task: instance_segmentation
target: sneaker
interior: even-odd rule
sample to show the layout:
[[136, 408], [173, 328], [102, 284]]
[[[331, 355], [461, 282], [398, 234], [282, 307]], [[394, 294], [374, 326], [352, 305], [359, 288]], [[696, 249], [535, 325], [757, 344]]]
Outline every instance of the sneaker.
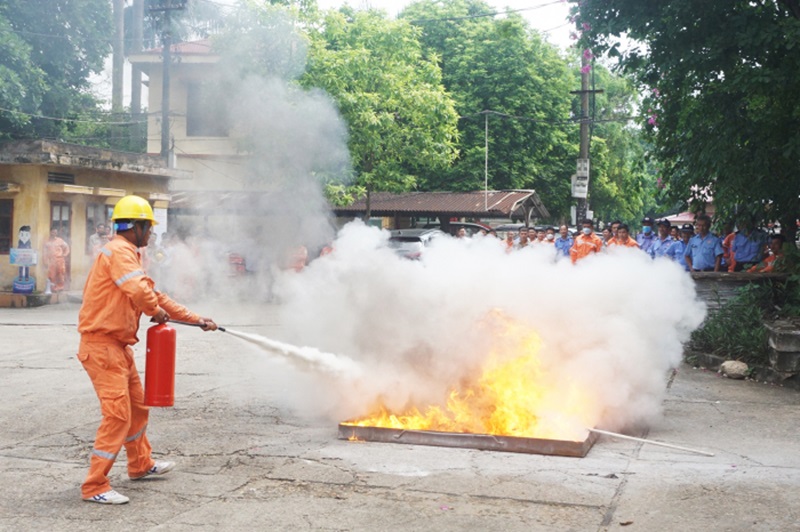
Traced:
[[176, 466], [175, 462], [169, 461], [156, 461], [154, 465], [146, 472], [142, 475], [137, 477], [129, 477], [133, 480], [139, 480], [147, 477], [153, 475], [162, 475], [167, 473], [172, 470]]
[[124, 504], [129, 502], [129, 498], [119, 493], [112, 489], [108, 491], [91, 497], [85, 498], [82, 500], [89, 502], [95, 502], [101, 504]]

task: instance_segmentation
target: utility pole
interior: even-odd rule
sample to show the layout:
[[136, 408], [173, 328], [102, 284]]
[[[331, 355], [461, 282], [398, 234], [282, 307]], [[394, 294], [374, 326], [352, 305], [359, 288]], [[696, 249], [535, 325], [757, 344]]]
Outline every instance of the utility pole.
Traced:
[[124, 57], [124, 0], [113, 0], [113, 7], [114, 26], [115, 32], [112, 47], [112, 112], [117, 113], [121, 113], [123, 109]]
[[170, 154], [170, 128], [169, 121], [170, 99], [170, 77], [171, 55], [171, 12], [177, 10], [183, 10], [186, 5], [186, 0], [162, 0], [161, 5], [155, 5], [150, 7], [150, 13], [161, 12], [164, 14], [162, 22], [162, 43], [163, 51], [162, 56], [163, 60], [162, 101], [161, 118], [162, 122], [161, 127], [161, 150], [160, 155], [164, 159], [165, 163], [169, 164]]
[[484, 186], [484, 203], [485, 211], [488, 211], [488, 172], [489, 156], [488, 133], [489, 131], [488, 126], [488, 118], [489, 114], [488, 111], [484, 111], [485, 124], [485, 151]]
[[[142, 143], [145, 150], [147, 145], [147, 125], [146, 116], [143, 121], [142, 110], [142, 71], [140, 67], [136, 65], [131, 65], [131, 95], [130, 106], [132, 118], [134, 125], [129, 131], [131, 146], [134, 147]], [[132, 22], [132, 32], [131, 54], [141, 53], [143, 46], [144, 0], [133, 0], [132, 11], [130, 19]]]
[[[133, 39], [131, 49], [132, 53], [137, 53], [142, 51], [143, 45], [143, 28], [144, 6], [144, 0], [133, 0], [132, 13], [132, 29]], [[137, 66], [132, 66], [131, 75], [131, 112], [136, 122], [140, 117], [142, 106], [141, 98], [142, 96], [142, 70]]]
[[604, 90], [589, 90], [590, 57], [588, 53], [582, 54], [581, 91], [571, 91], [572, 94], [581, 94], [580, 142], [579, 155], [576, 174], [572, 176], [572, 195], [576, 200], [576, 224], [578, 227], [587, 216], [587, 200], [590, 168], [589, 159], [589, 133], [590, 129], [589, 102], [590, 94], [600, 93]]

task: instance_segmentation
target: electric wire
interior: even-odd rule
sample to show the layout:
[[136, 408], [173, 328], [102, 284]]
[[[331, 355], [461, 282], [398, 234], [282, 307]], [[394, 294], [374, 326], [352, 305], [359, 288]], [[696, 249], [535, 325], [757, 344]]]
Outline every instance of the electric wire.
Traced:
[[408, 20], [411, 24], [419, 24], [431, 22], [468, 20], [472, 19], [490, 17], [511, 14], [526, 11], [531, 11], [563, 3], [559, 0], [556, 0], [547, 3], [529, 7], [510, 10], [500, 11], [453, 17], [449, 17], [425, 19]]
[[23, 115], [32, 118], [62, 122], [81, 123], [101, 125], [124, 125], [143, 124], [147, 122], [147, 120], [133, 121], [113, 121], [93, 120], [89, 120], [77, 118], [72, 118], [54, 117], [30, 113], [0, 107], [0, 112]]
[[[519, 120], [537, 123], [554, 124], [573, 124], [582, 122], [585, 118], [578, 117], [562, 120], [543, 119], [514, 115], [491, 110], [485, 110], [480, 112], [459, 116], [459, 119], [468, 119], [487, 115], [491, 115], [506, 119]], [[645, 119], [645, 116], [622, 116], [620, 117], [610, 117], [601, 119], [589, 118], [585, 120], [590, 123], [615, 122], [627, 122]]]
[[[424, 19], [416, 19], [407, 21], [412, 24], [419, 24], [435, 22], [455, 21], [491, 17], [541, 9], [562, 3], [562, 0], [555, 0], [543, 4], [517, 9], [498, 11], [453, 17], [448, 17]], [[62, 33], [56, 34], [44, 33], [20, 29], [6, 28], [0, 29], [0, 37], [7, 33], [51, 39], [61, 39], [71, 42], [75, 42], [75, 37], [71, 35], [66, 35]], [[80, 41], [85, 42], [94, 42], [111, 45], [118, 41], [116, 39], [85, 37]], [[236, 6], [228, 5], [210, 0], [200, 0], [206, 3], [215, 5], [219, 7], [234, 9]], [[128, 37], [121, 40], [126, 44], [134, 45], [140, 40], [133, 37]], [[568, 22], [547, 30], [540, 30], [541, 33], [548, 33], [564, 27], [572, 23]]]

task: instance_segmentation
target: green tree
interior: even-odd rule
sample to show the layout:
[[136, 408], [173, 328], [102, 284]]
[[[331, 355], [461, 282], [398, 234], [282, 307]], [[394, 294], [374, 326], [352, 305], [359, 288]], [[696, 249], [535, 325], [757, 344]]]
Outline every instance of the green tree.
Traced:
[[[460, 155], [448, 172], [427, 176], [423, 185], [428, 190], [476, 190], [484, 187], [485, 143], [488, 137], [489, 165], [489, 186], [496, 189], [535, 188], [552, 214], [563, 218], [568, 212], [570, 201], [570, 176], [574, 171], [578, 148], [578, 126], [569, 119], [574, 82], [566, 61], [555, 47], [547, 43], [518, 15], [512, 14], [502, 19], [485, 15], [494, 11], [485, 2], [478, 0], [453, 0], [445, 2], [425, 0], [410, 5], [400, 16], [422, 29], [422, 41], [429, 56], [440, 62], [445, 86], [452, 95], [459, 113]], [[489, 132], [486, 136], [486, 117]]]
[[106, 0], [51, 0], [47, 2], [32, 2], [25, 0], [6, 0], [0, 4], [0, 138], [58, 137], [68, 129], [70, 122], [50, 119], [70, 119], [88, 109], [96, 109], [96, 99], [91, 95], [89, 76], [102, 70], [104, 60], [110, 51], [111, 25], [111, 4]]
[[[594, 94], [590, 114], [595, 119], [591, 127], [591, 181], [589, 200], [596, 219], [608, 222], [617, 219], [636, 226], [645, 214], [652, 215], [665, 214], [659, 200], [661, 195], [656, 173], [647, 162], [647, 146], [642, 129], [630, 119], [637, 111], [638, 95], [631, 79], [613, 74], [600, 64], [594, 64], [591, 73], [592, 85], [603, 92]], [[575, 115], [579, 114], [579, 102], [575, 102]]]
[[[762, 221], [778, 220], [789, 235], [795, 236], [795, 221], [800, 210], [800, 179], [795, 175], [800, 162], [800, 111], [795, 99], [800, 80], [800, 4], [795, 0], [761, 1], [733, 0], [676, 0], [668, 2], [643, 2], [639, 0], [574, 0], [577, 25], [583, 33], [582, 40], [597, 53], [605, 53], [618, 61], [619, 67], [635, 76], [639, 85], [648, 95], [643, 106], [650, 118], [644, 125], [653, 136], [656, 153], [672, 200], [685, 201], [695, 191], [709, 192], [718, 212], [727, 217], [735, 211], [752, 213]], [[619, 38], [623, 33], [640, 44], [624, 49]]]
[[434, 61], [423, 58], [417, 29], [402, 20], [387, 20], [381, 12], [343, 10], [327, 12], [319, 28], [311, 33], [311, 47], [307, 70], [301, 81], [304, 86], [322, 88], [332, 96], [348, 126], [350, 153], [356, 178], [355, 185], [366, 191], [368, 217], [370, 194], [374, 191], [404, 191], [414, 188], [423, 176], [445, 171], [456, 155], [457, 117], [453, 103], [442, 84], [440, 69]]
[[[170, 12], [170, 29], [173, 42], [180, 42], [206, 38], [223, 30], [225, 19], [221, 4], [204, 1], [188, 1], [184, 9], [177, 9]], [[152, 10], [164, 4], [163, 0], [143, 0], [142, 41], [141, 45], [144, 49], [161, 47], [161, 34], [166, 19], [165, 12]], [[132, 5], [125, 8], [125, 23], [124, 21], [126, 55], [132, 53], [136, 37], [133, 31], [136, 13]]]

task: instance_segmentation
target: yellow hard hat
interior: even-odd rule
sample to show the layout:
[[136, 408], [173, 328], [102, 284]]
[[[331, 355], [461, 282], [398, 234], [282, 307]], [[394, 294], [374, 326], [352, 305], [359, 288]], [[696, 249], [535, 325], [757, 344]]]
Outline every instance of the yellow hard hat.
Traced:
[[113, 221], [122, 220], [146, 220], [152, 222], [153, 226], [159, 223], [155, 220], [153, 211], [148, 201], [136, 195], [129, 195], [121, 198], [115, 206], [111, 218]]

